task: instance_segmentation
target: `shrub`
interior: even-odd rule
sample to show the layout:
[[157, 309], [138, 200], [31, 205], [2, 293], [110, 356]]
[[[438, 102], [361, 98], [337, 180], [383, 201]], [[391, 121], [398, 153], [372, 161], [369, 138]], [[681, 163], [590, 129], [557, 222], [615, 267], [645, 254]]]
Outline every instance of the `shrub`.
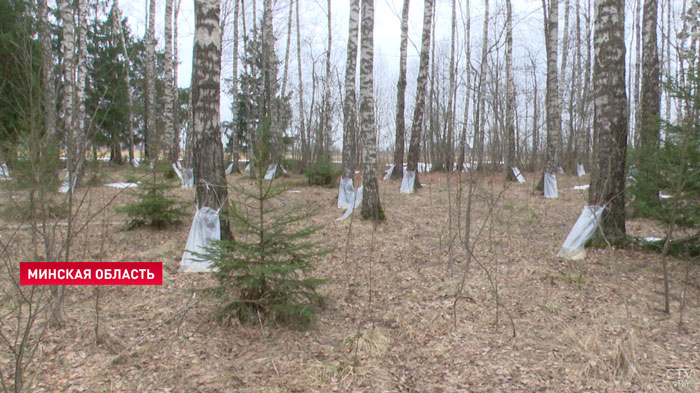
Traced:
[[314, 164], [308, 168], [305, 172], [309, 185], [332, 186], [336, 178], [340, 175], [340, 171], [337, 171], [334, 167], [332, 163], [328, 162], [323, 162]]

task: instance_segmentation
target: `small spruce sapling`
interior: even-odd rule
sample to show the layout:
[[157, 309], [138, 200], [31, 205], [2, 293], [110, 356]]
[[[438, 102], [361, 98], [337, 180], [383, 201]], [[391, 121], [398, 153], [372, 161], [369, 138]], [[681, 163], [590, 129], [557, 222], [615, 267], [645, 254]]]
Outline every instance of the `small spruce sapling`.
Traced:
[[291, 206], [281, 197], [289, 188], [274, 180], [270, 181], [264, 180], [266, 169], [275, 158], [270, 153], [269, 123], [265, 122], [258, 131], [255, 149], [254, 177], [253, 186], [231, 185], [239, 199], [231, 202], [222, 214], [231, 222], [234, 240], [214, 241], [202, 258], [214, 262], [218, 285], [210, 289], [210, 293], [225, 300], [220, 316], [225, 319], [235, 316], [243, 322], [256, 323], [260, 314], [268, 321], [306, 329], [313, 321], [316, 313], [323, 304], [323, 297], [316, 290], [325, 280], [313, 277], [311, 273], [318, 259], [330, 251], [321, 249], [318, 243], [308, 240], [312, 235], [320, 229], [319, 225], [308, 224], [308, 220], [317, 212], [305, 210], [297, 206]]
[[136, 202], [114, 207], [117, 212], [124, 213], [131, 218], [128, 224], [128, 229], [132, 229], [143, 226], [150, 226], [159, 229], [163, 229], [169, 226], [180, 224], [182, 218], [189, 215], [184, 211], [187, 204], [176, 199], [168, 197], [166, 193], [170, 190], [179, 187], [162, 175], [158, 176], [160, 171], [156, 168], [150, 168], [151, 179], [144, 178], [140, 181], [136, 190], [130, 194], [138, 198]]

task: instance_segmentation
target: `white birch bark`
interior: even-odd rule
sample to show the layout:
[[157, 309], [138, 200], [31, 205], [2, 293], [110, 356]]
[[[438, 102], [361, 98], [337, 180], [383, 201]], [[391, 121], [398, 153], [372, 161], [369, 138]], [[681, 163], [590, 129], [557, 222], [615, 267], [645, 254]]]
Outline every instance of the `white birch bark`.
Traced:
[[348, 38], [346, 64], [345, 77], [344, 81], [345, 87], [345, 97], [343, 105], [344, 119], [342, 164], [343, 166], [342, 179], [354, 179], [354, 143], [356, 136], [357, 113], [356, 112], [356, 82], [357, 64], [358, 46], [357, 42], [359, 27], [359, 0], [351, 0], [350, 5]]
[[360, 75], [360, 123], [363, 136], [362, 163], [363, 187], [363, 195], [361, 211], [361, 217], [375, 221], [383, 221], [385, 217], [380, 203], [378, 183], [376, 175], [377, 153], [377, 135], [375, 122], [374, 105], [373, 61], [374, 49], [373, 43], [374, 29], [374, 0], [362, 0], [361, 19], [362, 19], [361, 32]]
[[164, 79], [165, 86], [163, 92], [163, 99], [164, 105], [163, 118], [165, 125], [165, 130], [164, 134], [165, 142], [163, 147], [168, 161], [172, 162], [176, 162], [178, 158], [178, 150], [176, 144], [176, 125], [173, 114], [173, 106], [175, 87], [173, 80], [173, 42], [172, 35], [173, 13], [173, 0], [166, 0], [165, 9], [164, 31], [165, 39], [164, 68], [165, 80]]

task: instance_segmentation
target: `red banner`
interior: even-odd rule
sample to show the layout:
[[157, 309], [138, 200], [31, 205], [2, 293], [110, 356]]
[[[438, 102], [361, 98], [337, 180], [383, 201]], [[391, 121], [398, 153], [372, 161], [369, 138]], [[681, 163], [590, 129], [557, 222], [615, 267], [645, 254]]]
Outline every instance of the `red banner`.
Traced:
[[162, 285], [163, 279], [163, 262], [20, 262], [20, 285]]

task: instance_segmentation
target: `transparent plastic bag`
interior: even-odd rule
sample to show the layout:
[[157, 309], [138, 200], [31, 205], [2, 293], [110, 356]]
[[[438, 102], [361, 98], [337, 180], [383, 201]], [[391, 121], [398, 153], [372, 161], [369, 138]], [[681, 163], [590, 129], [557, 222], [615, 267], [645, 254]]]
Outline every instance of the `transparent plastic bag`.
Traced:
[[197, 210], [194, 217], [185, 248], [181, 261], [180, 272], [213, 272], [212, 261], [203, 261], [201, 256], [195, 256], [192, 252], [203, 254], [205, 250], [212, 240], [220, 240], [220, 230], [219, 211], [208, 207], [204, 207]]

